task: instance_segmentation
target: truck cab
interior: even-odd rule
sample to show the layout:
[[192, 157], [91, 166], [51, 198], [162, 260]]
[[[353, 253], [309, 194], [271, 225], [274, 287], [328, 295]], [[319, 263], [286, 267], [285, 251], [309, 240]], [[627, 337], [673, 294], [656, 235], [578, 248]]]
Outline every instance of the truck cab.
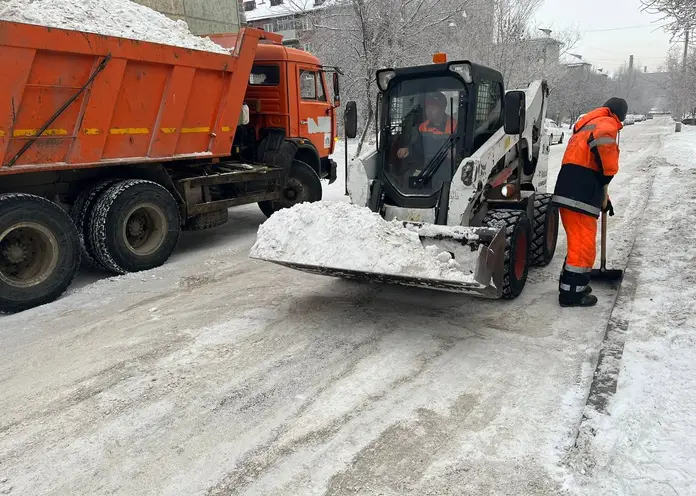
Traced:
[[298, 143], [301, 159], [314, 167], [321, 166], [317, 171], [321, 177], [326, 177], [330, 172], [325, 165], [316, 162], [328, 159], [334, 150], [334, 144], [337, 133], [337, 121], [334, 108], [339, 102], [332, 102], [330, 94], [336, 95], [336, 88], [330, 93], [328, 84], [329, 74], [322, 66], [318, 58], [304, 51], [275, 44], [259, 44], [250, 78], [245, 100], [250, 109], [250, 123], [260, 135], [264, 130], [283, 130], [285, 137]]
[[[308, 164], [321, 179], [328, 179], [330, 185], [336, 180], [336, 163], [328, 157], [334, 152], [337, 133], [337, 120], [336, 109], [340, 104], [338, 73], [336, 69], [325, 67], [317, 57], [305, 51], [285, 46], [271, 36], [258, 44], [244, 100], [249, 109], [249, 122], [238, 130], [235, 141], [240, 157], [247, 160], [260, 159], [257, 152], [268, 148], [262, 143], [265, 139], [274, 144], [285, 141], [293, 144], [296, 148], [294, 159]], [[235, 35], [220, 35], [211, 37], [215, 42], [227, 47], [234, 47]]]

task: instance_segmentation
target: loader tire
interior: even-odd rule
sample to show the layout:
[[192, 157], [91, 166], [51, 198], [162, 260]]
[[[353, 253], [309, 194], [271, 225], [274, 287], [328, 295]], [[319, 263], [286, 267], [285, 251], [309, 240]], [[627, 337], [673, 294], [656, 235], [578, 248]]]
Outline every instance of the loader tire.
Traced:
[[187, 220], [184, 230], [189, 231], [198, 231], [210, 229], [224, 225], [229, 221], [229, 213], [227, 208], [222, 209], [196, 215]]
[[103, 193], [95, 206], [90, 225], [91, 242], [98, 260], [106, 268], [117, 275], [147, 270], [163, 265], [169, 258], [177, 245], [181, 229], [179, 210], [176, 201], [166, 188], [152, 181], [133, 179], [118, 182]]
[[281, 200], [277, 201], [267, 201], [259, 202], [259, 207], [266, 217], [270, 217], [274, 213], [285, 208], [290, 208], [299, 203], [320, 201], [322, 198], [322, 188], [321, 179], [313, 168], [306, 163], [298, 160], [293, 160], [286, 188], [283, 189]]
[[80, 248], [77, 230], [69, 215], [56, 204], [44, 198], [28, 194], [0, 194], [0, 312], [18, 312], [54, 301], [64, 293], [70, 285], [79, 268], [80, 258]]
[[71, 217], [77, 229], [83, 261], [87, 266], [104, 269], [104, 267], [99, 263], [92, 246], [89, 234], [90, 218], [94, 209], [94, 206], [103, 192], [116, 183], [119, 179], [111, 179], [95, 183], [83, 190], [72, 205], [70, 212]]
[[530, 264], [531, 256], [530, 250], [531, 246], [532, 228], [528, 217], [524, 212], [515, 210], [490, 210], [486, 215], [483, 222], [484, 227], [505, 228], [505, 244], [503, 278], [502, 299], [514, 299], [520, 295], [526, 283]]
[[540, 267], [547, 266], [553, 259], [556, 249], [559, 230], [559, 211], [557, 207], [551, 203], [552, 194], [545, 193], [543, 194], [536, 194], [534, 204], [534, 222], [531, 253], [531, 265]]

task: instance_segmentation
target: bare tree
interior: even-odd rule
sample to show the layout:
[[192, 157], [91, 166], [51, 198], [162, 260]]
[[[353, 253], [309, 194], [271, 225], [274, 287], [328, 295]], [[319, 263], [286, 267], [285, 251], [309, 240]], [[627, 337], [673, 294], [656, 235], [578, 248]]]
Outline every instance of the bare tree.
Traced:
[[660, 20], [663, 24], [663, 27], [674, 35], [683, 33], [696, 26], [696, 3], [692, 0], [641, 0], [642, 10], [662, 16]]
[[467, 6], [480, 0], [455, 1], [451, 0], [343, 0], [320, 11], [314, 18], [315, 35], [312, 40], [315, 51], [325, 63], [340, 66], [344, 72], [344, 94], [358, 101], [361, 112], [362, 129], [359, 141], [358, 153], [367, 139], [374, 122], [375, 112], [376, 85], [375, 74], [380, 68], [405, 66], [428, 62], [437, 48], [445, 45], [450, 25], [461, 18]]

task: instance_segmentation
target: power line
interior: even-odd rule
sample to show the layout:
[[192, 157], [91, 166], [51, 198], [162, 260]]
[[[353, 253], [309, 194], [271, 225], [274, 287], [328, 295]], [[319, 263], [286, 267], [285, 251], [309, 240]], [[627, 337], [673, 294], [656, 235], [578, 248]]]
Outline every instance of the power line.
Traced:
[[648, 24], [646, 25], [641, 25], [629, 26], [614, 28], [599, 29], [593, 30], [589, 30], [581, 31], [584, 33], [607, 32], [610, 31], [620, 31], [624, 30], [637, 29], [641, 28], [655, 26], [652, 24]]

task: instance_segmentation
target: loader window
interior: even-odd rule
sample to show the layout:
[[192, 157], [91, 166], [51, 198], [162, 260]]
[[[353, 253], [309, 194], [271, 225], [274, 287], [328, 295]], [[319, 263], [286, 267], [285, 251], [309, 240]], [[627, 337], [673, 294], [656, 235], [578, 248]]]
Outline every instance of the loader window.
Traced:
[[383, 168], [385, 179], [403, 195], [431, 197], [439, 192], [443, 183], [451, 180], [454, 170], [460, 161], [465, 125], [465, 114], [467, 91], [463, 83], [454, 77], [440, 76], [404, 80], [390, 88], [389, 93], [384, 95], [381, 114], [381, 148], [384, 155]]
[[476, 112], [474, 128], [474, 150], [478, 149], [489, 138], [502, 127], [502, 88], [500, 83], [492, 81], [481, 81], [478, 86], [477, 91]]

